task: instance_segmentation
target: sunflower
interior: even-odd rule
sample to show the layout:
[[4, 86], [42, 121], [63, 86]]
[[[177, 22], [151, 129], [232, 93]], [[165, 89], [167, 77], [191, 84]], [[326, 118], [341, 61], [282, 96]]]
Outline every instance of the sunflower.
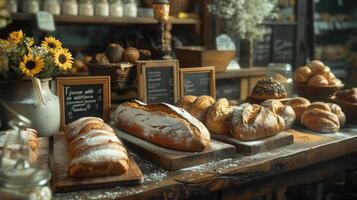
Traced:
[[59, 40], [51, 36], [47, 37], [44, 37], [46, 38], [42, 41], [41, 46], [45, 48], [51, 52], [53, 52], [57, 49], [58, 49], [62, 48], [61, 43]]
[[41, 71], [44, 67], [45, 63], [43, 58], [39, 56], [34, 56], [31, 54], [29, 54], [24, 56], [23, 60], [20, 64], [20, 71], [28, 77], [32, 77], [36, 75], [41, 72]]
[[73, 60], [71, 53], [65, 48], [59, 48], [61, 49], [57, 49], [54, 53], [54, 61], [55, 63], [60, 69], [65, 71], [70, 69], [72, 68]]
[[9, 42], [12, 42], [16, 44], [20, 43], [23, 38], [24, 38], [24, 34], [23, 34], [22, 30], [18, 30], [20, 31], [15, 31], [11, 33], [10, 34], [8, 38]]

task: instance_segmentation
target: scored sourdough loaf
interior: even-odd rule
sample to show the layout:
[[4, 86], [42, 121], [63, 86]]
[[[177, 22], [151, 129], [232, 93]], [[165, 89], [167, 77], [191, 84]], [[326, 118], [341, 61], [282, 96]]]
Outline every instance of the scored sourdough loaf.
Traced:
[[115, 122], [118, 128], [131, 134], [155, 144], [171, 149], [192, 152], [202, 151], [210, 144], [210, 135], [206, 127], [198, 120], [192, 116], [185, 110], [166, 103], [153, 104], [147, 105], [139, 101], [125, 102], [119, 105], [115, 113]]
[[94, 117], [86, 117], [77, 120], [67, 125], [65, 129], [65, 134], [68, 145], [68, 156], [70, 161], [69, 164], [68, 172], [71, 177], [91, 177], [98, 176], [119, 175], [125, 173], [128, 169], [129, 163], [127, 152], [121, 141], [120, 141], [111, 127], [104, 123], [102, 119]]

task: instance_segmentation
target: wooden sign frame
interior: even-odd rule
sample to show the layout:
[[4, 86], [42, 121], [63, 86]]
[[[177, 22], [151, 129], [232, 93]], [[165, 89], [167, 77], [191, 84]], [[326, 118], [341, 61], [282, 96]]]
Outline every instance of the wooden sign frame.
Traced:
[[83, 76], [79, 77], [56, 77], [57, 94], [59, 98], [60, 102], [60, 111], [61, 115], [60, 120], [60, 126], [62, 130], [65, 126], [65, 115], [64, 96], [65, 98], [64, 91], [64, 86], [88, 85], [90, 85], [97, 84], [95, 85], [102, 84], [103, 86], [103, 114], [102, 118], [105, 122], [109, 122], [110, 120], [111, 97], [110, 82], [110, 76]]
[[173, 69], [173, 82], [174, 102], [175, 104], [178, 100], [178, 96], [179, 91], [178, 84], [178, 66], [179, 68], [178, 60], [155, 60], [151, 61], [140, 61], [136, 62], [137, 70], [138, 93], [138, 99], [143, 102], [147, 103], [147, 96], [146, 75], [146, 70], [147, 68], [166, 67], [172, 67]]
[[203, 73], [209, 73], [209, 76], [210, 80], [209, 84], [210, 90], [209, 88], [210, 93], [209, 96], [213, 97], [215, 100], [216, 96], [216, 90], [215, 71], [215, 67], [213, 66], [206, 66], [208, 67], [203, 67], [185, 68], [180, 68], [179, 70], [180, 88], [180, 98], [184, 97], [185, 96], [184, 89], [184, 75], [188, 74]]

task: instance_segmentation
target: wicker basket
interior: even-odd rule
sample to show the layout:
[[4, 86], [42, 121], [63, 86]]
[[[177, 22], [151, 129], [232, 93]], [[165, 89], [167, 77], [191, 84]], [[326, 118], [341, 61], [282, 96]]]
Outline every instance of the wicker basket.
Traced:
[[336, 92], [342, 88], [344, 86], [326, 86], [322, 87], [306, 85], [307, 84], [298, 84], [294, 83], [295, 87], [299, 96], [304, 97], [312, 101], [318, 101], [330, 99], [334, 94]]
[[110, 64], [103, 65], [93, 64], [89, 64], [88, 68], [89, 70], [89, 74], [95, 76], [110, 76], [111, 78], [111, 86], [112, 90], [121, 90], [129, 88], [133, 86], [135, 81], [135, 70], [134, 64], [128, 63], [112, 63]]

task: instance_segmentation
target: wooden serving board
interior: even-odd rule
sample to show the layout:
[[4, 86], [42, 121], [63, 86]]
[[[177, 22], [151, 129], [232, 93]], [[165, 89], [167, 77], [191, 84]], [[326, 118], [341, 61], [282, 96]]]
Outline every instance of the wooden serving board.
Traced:
[[124, 174], [116, 176], [108, 176], [89, 178], [75, 178], [69, 177], [68, 172], [68, 164], [69, 164], [66, 141], [63, 133], [58, 133], [60, 134], [55, 135], [53, 139], [54, 144], [51, 165], [53, 171], [52, 183], [54, 192], [63, 192], [80, 190], [85, 189], [92, 189], [99, 188], [114, 187], [120, 185], [129, 185], [138, 184], [142, 183], [144, 179], [143, 175], [134, 160], [130, 158], [128, 171]]
[[282, 132], [274, 136], [258, 140], [252, 141], [241, 141], [234, 138], [230, 136], [222, 135], [211, 134], [212, 138], [213, 138], [220, 141], [234, 145], [236, 148], [237, 153], [239, 153], [245, 155], [254, 155], [259, 153], [264, 152], [288, 145], [293, 144], [294, 139], [293, 135], [287, 132]]
[[226, 158], [231, 157], [235, 154], [235, 147], [229, 144], [223, 143], [215, 140], [211, 140], [210, 146], [206, 148], [203, 152], [187, 152], [168, 149], [149, 142], [120, 130], [116, 129], [118, 135], [127, 146], [133, 150], [138, 154], [144, 158], [147, 159], [168, 170], [176, 170], [193, 166], [205, 163], [216, 160], [221, 160]]

